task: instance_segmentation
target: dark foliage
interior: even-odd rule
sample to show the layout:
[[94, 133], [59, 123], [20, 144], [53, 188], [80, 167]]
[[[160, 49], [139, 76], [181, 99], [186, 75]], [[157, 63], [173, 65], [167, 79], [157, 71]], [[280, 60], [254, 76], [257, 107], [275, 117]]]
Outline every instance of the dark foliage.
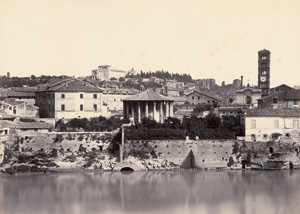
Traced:
[[70, 120], [69, 122], [65, 123], [61, 120], [57, 121], [55, 127], [57, 131], [63, 131], [61, 132], [68, 131], [81, 131], [79, 130], [88, 131], [97, 131], [95, 132], [111, 131], [121, 127], [124, 124], [130, 122], [127, 119], [123, 120], [113, 117], [107, 119], [101, 116], [96, 118], [92, 118], [89, 120], [85, 118], [81, 119], [75, 118]]

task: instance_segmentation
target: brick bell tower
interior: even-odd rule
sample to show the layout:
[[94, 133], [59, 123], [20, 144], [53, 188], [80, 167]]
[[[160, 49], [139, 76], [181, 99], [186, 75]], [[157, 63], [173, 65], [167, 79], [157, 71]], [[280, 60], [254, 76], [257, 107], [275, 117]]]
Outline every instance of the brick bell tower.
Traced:
[[268, 96], [270, 93], [270, 56], [271, 52], [265, 49], [258, 51], [258, 88], [262, 90], [262, 97]]

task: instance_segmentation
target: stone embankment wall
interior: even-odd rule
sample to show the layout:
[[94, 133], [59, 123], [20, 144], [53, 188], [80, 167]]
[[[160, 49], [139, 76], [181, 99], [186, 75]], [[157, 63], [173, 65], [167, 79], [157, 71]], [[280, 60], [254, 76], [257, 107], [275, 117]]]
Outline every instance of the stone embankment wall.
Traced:
[[182, 167], [183, 168], [199, 168], [222, 167], [227, 167], [227, 164], [232, 153], [232, 149], [234, 144], [236, 140], [232, 139], [232, 140], [172, 140], [162, 140], [140, 141], [127, 141], [124, 146], [125, 150], [133, 144], [144, 144], [146, 143], [150, 146], [154, 148], [155, 154], [159, 157]]
[[27, 133], [15, 135], [14, 139], [12, 143], [15, 144], [17, 143], [19, 146], [19, 150], [24, 152], [28, 151], [32, 152], [36, 152], [42, 149], [47, 153], [53, 149], [57, 149], [58, 151], [62, 150], [65, 152], [76, 152], [79, 150], [80, 146], [85, 148], [87, 152], [93, 150], [104, 151], [108, 149], [111, 144], [113, 137], [117, 134], [118, 130], [112, 132], [61, 132], [39, 133]]

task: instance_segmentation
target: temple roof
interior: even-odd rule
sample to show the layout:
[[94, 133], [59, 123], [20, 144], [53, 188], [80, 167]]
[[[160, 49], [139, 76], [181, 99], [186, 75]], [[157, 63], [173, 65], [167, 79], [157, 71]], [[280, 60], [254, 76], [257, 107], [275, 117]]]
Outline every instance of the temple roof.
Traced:
[[154, 92], [150, 91], [145, 91], [136, 95], [134, 95], [130, 97], [123, 99], [125, 101], [174, 101], [173, 99], [169, 98]]

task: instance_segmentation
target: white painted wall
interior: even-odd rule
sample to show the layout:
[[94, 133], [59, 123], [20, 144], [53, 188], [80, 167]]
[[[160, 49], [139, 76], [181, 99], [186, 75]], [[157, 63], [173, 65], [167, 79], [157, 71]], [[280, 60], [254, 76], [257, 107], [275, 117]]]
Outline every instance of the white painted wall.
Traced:
[[[299, 123], [300, 119], [295, 117], [246, 117], [245, 120], [245, 140], [248, 141], [253, 141], [253, 139], [251, 139], [251, 135], [255, 133], [256, 141], [265, 141], [265, 142], [269, 141], [269, 138], [272, 133], [279, 133], [284, 134], [294, 130], [300, 130], [299, 127]], [[254, 120], [256, 124], [256, 127], [254, 128], [251, 127], [251, 121]], [[278, 128], [274, 127], [274, 120], [278, 120]], [[294, 127], [294, 121], [298, 121], [298, 127]], [[264, 138], [264, 134], [266, 134], [268, 138]]]

